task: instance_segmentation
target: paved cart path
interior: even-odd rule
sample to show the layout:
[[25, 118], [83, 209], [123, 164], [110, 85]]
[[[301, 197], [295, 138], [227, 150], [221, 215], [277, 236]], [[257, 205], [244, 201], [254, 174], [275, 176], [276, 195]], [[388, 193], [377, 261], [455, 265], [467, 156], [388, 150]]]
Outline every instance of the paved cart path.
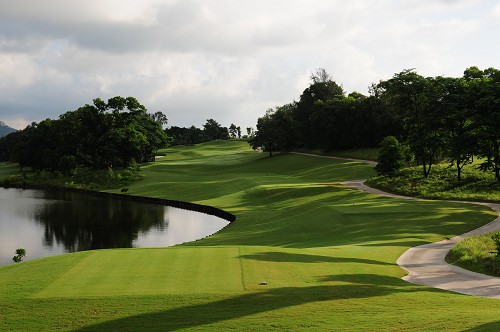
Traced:
[[[445, 240], [434, 243], [422, 245], [410, 248], [398, 258], [397, 264], [408, 271], [408, 275], [402, 278], [409, 282], [464, 294], [475, 296], [494, 298], [500, 298], [500, 278], [493, 277], [469, 271], [449, 264], [444, 261], [447, 254], [459, 241], [468, 236], [484, 234], [494, 232], [500, 230], [500, 216], [493, 221], [481, 227], [467, 233]], [[358, 180], [356, 181], [347, 181], [342, 183], [346, 186], [379, 195], [407, 199], [414, 199], [414, 198], [387, 193], [364, 185], [364, 180]], [[490, 207], [500, 215], [500, 204], [476, 202], [466, 202], [465, 203], [478, 204]]]
[[[445, 258], [448, 252], [460, 241], [468, 236], [486, 234], [500, 230], [500, 204], [479, 202], [469, 202], [459, 201], [463, 203], [477, 204], [487, 206], [494, 210], [499, 216], [491, 222], [481, 227], [464, 234], [454, 237], [450, 239], [428, 244], [418, 246], [410, 248], [398, 258], [397, 264], [409, 272], [403, 279], [409, 282], [464, 294], [475, 296], [494, 298], [500, 298], [500, 278], [493, 277], [463, 269], [449, 264], [445, 262]], [[404, 199], [415, 199], [415, 198], [393, 194], [369, 187], [364, 184], [364, 180], [344, 181], [342, 184], [348, 187], [387, 197], [394, 197]], [[302, 153], [295, 153], [310, 156], [337, 159], [366, 163], [375, 166], [376, 162], [365, 160], [317, 155]]]

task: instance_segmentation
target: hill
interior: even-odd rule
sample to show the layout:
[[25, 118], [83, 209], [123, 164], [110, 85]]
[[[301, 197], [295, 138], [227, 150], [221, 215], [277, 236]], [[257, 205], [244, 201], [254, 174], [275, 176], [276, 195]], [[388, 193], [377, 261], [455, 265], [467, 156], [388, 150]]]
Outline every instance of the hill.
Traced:
[[11, 127], [10, 127], [4, 123], [5, 122], [0, 121], [0, 137], [2, 137], [8, 135], [9, 133], [17, 131], [17, 130]]

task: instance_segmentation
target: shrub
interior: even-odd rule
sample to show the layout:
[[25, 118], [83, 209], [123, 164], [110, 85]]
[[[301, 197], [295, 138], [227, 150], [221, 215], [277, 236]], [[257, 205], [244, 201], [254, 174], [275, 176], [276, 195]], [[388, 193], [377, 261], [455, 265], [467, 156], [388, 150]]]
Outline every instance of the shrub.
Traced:
[[386, 136], [380, 144], [381, 147], [379, 151], [378, 162], [375, 168], [379, 175], [388, 175], [392, 177], [394, 175], [404, 166], [404, 159], [403, 150], [396, 137], [392, 136]]
[[16, 254], [12, 259], [13, 261], [17, 263], [21, 262], [26, 255], [26, 250], [23, 248], [20, 248], [16, 249]]

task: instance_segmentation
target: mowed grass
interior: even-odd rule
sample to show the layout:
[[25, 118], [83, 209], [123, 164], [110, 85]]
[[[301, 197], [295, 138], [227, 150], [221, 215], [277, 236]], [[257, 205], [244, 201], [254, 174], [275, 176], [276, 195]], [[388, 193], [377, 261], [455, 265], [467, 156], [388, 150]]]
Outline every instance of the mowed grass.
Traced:
[[238, 219], [222, 231], [203, 240], [170, 248], [100, 250], [56, 256], [0, 268], [0, 330], [32, 331], [53, 330], [102, 331], [236, 330], [250, 331], [293, 330], [334, 331], [338, 330], [359, 331], [443, 330], [495, 331], [500, 328], [499, 317], [500, 301], [470, 297], [406, 283], [400, 279], [406, 273], [394, 263], [398, 256], [410, 246], [435, 241], [473, 229], [492, 220], [495, 216], [486, 208], [467, 204], [400, 200], [379, 197], [343, 187], [341, 180], [366, 178], [374, 173], [368, 165], [321, 158], [283, 154], [271, 158], [251, 151], [244, 142], [230, 141], [167, 149], [165, 157], [144, 167], [142, 180], [129, 186], [129, 194], [189, 201], [216, 206], [235, 214]]
[[3, 162], [0, 162], [0, 180], [2, 180], [8, 177], [9, 176], [17, 174], [19, 172], [19, 168], [16, 164]]

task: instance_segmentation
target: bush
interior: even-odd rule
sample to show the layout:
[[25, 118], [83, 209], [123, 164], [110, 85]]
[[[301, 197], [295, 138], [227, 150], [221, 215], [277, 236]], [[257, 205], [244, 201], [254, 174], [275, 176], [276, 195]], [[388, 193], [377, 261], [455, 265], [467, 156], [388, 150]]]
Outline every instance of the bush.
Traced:
[[23, 248], [20, 248], [16, 249], [16, 254], [12, 259], [13, 261], [17, 263], [21, 262], [26, 255], [26, 250]]
[[381, 147], [379, 151], [378, 162], [375, 169], [379, 175], [387, 175], [391, 177], [397, 173], [404, 165], [404, 159], [403, 150], [396, 137], [392, 136], [386, 136], [380, 144]]
[[500, 256], [500, 233], [494, 233], [491, 237], [493, 240], [495, 244], [496, 248], [496, 257], [499, 258]]

